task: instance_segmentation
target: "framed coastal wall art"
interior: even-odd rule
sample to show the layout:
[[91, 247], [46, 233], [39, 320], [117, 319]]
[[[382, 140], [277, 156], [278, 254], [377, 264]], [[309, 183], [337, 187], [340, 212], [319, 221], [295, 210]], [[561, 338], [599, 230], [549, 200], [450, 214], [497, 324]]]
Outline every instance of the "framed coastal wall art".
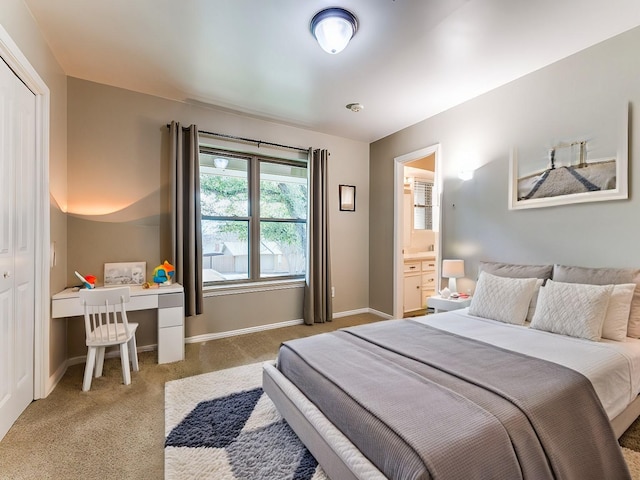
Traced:
[[616, 122], [599, 124], [587, 133], [573, 132], [569, 125], [564, 132], [548, 141], [522, 147], [514, 147], [511, 152], [509, 170], [509, 210], [545, 207], [577, 203], [627, 199], [628, 195], [628, 127], [629, 107], [626, 103]]
[[122, 263], [104, 263], [104, 287], [129, 285], [141, 285], [145, 283], [146, 279], [146, 262], [126, 262]]

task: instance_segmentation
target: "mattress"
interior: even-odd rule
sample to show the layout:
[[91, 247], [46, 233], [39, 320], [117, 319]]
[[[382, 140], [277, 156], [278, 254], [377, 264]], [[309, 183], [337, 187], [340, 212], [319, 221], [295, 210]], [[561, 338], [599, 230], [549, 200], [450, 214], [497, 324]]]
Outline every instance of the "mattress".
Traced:
[[[602, 345], [469, 316], [467, 312], [456, 311], [418, 319], [425, 327], [410, 327], [411, 322], [348, 329], [344, 332], [285, 342], [279, 358], [279, 367], [373, 462], [393, 478], [432, 478], [422, 466], [451, 478], [487, 478], [478, 472], [480, 465], [491, 478], [524, 478], [555, 477], [551, 472], [542, 473], [548, 457], [555, 473], [564, 478], [601, 478], [602, 474], [620, 469], [616, 478], [627, 478], [623, 460], [604, 415], [615, 417], [617, 404], [630, 397], [633, 372], [638, 369], [637, 342]], [[507, 445], [489, 452], [499, 440]], [[474, 438], [464, 422], [474, 425]], [[513, 470], [506, 476], [499, 472], [508, 467]], [[605, 412], [600, 403], [614, 405]], [[620, 379], [612, 383], [608, 377], [612, 374]], [[429, 329], [434, 332], [424, 337], [423, 329]], [[537, 349], [541, 349], [544, 355], [531, 355]], [[491, 437], [497, 441], [477, 441]], [[499, 396], [489, 398], [489, 391]], [[464, 476], [455, 473], [461, 468]], [[506, 460], [512, 452], [516, 457]], [[532, 425], [536, 431], [528, 433]]]
[[597, 342], [531, 329], [526, 326], [513, 325], [473, 316], [468, 313], [468, 308], [412, 319], [439, 329], [477, 340], [506, 349], [559, 364], [581, 373], [590, 380], [610, 420], [620, 414], [640, 393], [640, 340], [627, 337], [624, 342], [605, 340]]

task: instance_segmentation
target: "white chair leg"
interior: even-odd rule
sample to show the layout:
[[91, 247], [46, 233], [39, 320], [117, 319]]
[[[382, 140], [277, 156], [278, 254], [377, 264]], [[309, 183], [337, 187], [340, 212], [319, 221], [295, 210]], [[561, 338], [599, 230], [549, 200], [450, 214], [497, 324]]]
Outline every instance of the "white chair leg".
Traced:
[[129, 363], [128, 348], [127, 343], [120, 344], [121, 363], [122, 367], [123, 379], [125, 385], [129, 385], [131, 383], [130, 368]]
[[97, 350], [96, 362], [95, 369], [95, 378], [98, 378], [102, 376], [105, 353], [105, 347], [99, 347]]
[[129, 347], [129, 353], [133, 371], [139, 371], [138, 359], [137, 352], [136, 338], [134, 334], [128, 343]]
[[88, 349], [87, 359], [86, 363], [82, 390], [87, 391], [90, 389], [96, 356], [96, 348], [90, 346]]

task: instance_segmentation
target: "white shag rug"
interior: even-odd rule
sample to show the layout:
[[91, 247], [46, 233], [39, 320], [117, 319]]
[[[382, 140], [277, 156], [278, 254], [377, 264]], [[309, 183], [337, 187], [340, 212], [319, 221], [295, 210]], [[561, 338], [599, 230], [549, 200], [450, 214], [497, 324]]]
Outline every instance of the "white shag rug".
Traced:
[[262, 362], [192, 377], [165, 383], [165, 480], [202, 479], [231, 480], [329, 480], [316, 461], [282, 418], [269, 398], [262, 390]]

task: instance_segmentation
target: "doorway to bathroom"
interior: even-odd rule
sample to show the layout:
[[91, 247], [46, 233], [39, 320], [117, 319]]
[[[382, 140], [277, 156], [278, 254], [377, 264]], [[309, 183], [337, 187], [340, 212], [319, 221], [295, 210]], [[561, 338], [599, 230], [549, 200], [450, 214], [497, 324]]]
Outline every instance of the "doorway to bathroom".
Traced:
[[439, 173], [440, 150], [439, 145], [434, 145], [395, 158], [394, 217], [394, 318], [419, 315], [426, 313], [426, 299], [439, 290], [440, 241], [440, 207], [441, 183]]

